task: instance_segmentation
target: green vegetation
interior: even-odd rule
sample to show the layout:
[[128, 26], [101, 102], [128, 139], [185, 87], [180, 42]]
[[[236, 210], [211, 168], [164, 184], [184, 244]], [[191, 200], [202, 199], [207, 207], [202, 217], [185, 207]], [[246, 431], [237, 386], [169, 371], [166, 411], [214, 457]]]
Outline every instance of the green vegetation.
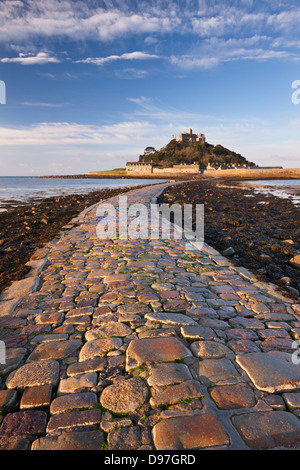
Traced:
[[207, 143], [193, 143], [177, 142], [176, 139], [172, 139], [166, 146], [158, 150], [152, 147], [146, 147], [144, 154], [139, 156], [139, 161], [142, 162], [148, 163], [152, 162], [154, 165], [158, 165], [162, 167], [167, 167], [181, 163], [192, 164], [196, 162], [200, 164], [200, 167], [205, 168], [208, 163], [213, 164], [225, 164], [246, 165], [247, 167], [256, 165], [252, 162], [248, 162], [245, 157], [226, 148], [220, 145], [215, 146]]

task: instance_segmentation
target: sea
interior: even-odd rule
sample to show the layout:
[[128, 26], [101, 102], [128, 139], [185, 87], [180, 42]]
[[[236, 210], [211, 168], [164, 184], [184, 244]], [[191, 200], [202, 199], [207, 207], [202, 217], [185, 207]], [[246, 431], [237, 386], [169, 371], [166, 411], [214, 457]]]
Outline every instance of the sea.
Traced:
[[108, 179], [78, 178], [39, 178], [23, 176], [17, 177], [8, 176], [6, 177], [0, 177], [0, 212], [31, 202], [35, 202], [42, 199], [55, 196], [65, 196], [75, 194], [87, 194], [91, 192], [106, 189], [123, 188], [127, 186], [137, 186], [162, 182], [165, 180], [145, 179]]
[[292, 180], [267, 180], [247, 181], [245, 182], [246, 186], [254, 190], [255, 194], [261, 194], [262, 196], [266, 196], [271, 195], [286, 199], [290, 199], [296, 206], [300, 206], [300, 179], [294, 179]]
[[[34, 202], [48, 197], [59, 196], [57, 197], [75, 194], [87, 194], [90, 192], [104, 189], [121, 188], [128, 186], [138, 186], [148, 184], [153, 184], [166, 181], [167, 180], [143, 179], [108, 179], [78, 178], [37, 178], [28, 176], [8, 177], [0, 177], [0, 212], [10, 209], [29, 202]], [[284, 198], [290, 198], [296, 205], [300, 205], [300, 180], [272, 180], [250, 181], [245, 182], [247, 187], [250, 187], [260, 194], [265, 195], [272, 194]]]

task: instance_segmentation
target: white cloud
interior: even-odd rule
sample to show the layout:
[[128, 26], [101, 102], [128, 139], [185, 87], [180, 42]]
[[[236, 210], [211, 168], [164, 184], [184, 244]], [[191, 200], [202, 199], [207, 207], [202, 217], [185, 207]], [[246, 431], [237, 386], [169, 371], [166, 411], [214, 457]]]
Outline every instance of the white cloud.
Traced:
[[60, 61], [55, 57], [51, 56], [46, 52], [40, 52], [36, 54], [30, 53], [27, 54], [23, 53], [19, 53], [18, 57], [6, 58], [4, 58], [0, 59], [0, 62], [5, 63], [18, 63], [24, 65], [46, 64], [49, 63], [59, 63]]
[[99, 126], [65, 122], [58, 122], [40, 123], [27, 127], [18, 127], [12, 128], [4, 127], [0, 127], [0, 146], [47, 145], [71, 145], [114, 144], [132, 144], [142, 142], [153, 129], [153, 126], [147, 122], [129, 121], [125, 121], [117, 124]]
[[79, 63], [83, 63], [94, 64], [100, 66], [110, 62], [112, 62], [120, 60], [142, 60], [157, 59], [160, 57], [159, 56], [138, 51], [129, 53], [124, 53], [121, 55], [113, 55], [106, 57], [90, 58], [82, 59], [74, 62]]
[[45, 107], [56, 108], [64, 106], [66, 104], [60, 103], [56, 103], [38, 102], [22, 102], [21, 104], [25, 106], [36, 107]]

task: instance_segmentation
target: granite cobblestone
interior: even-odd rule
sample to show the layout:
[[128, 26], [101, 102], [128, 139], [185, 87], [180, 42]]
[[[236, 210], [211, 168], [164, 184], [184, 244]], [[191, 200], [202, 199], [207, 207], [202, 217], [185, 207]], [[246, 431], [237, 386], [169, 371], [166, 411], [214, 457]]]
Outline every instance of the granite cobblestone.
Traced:
[[[98, 220], [95, 206], [73, 220], [69, 228], [33, 256], [32, 260], [39, 260], [38, 274], [10, 287], [1, 298], [0, 338], [6, 345], [6, 364], [0, 364], [0, 449], [53, 450], [113, 450], [254, 449], [300, 449], [300, 365], [294, 361], [296, 340], [300, 339], [300, 303], [282, 296], [273, 285], [258, 282], [247, 269], [235, 266], [205, 243], [201, 251], [188, 249], [184, 240], [120, 239], [99, 239], [96, 232]], [[128, 204], [140, 202], [149, 206], [158, 192], [171, 183], [164, 183], [127, 192]], [[118, 197], [107, 201], [117, 206]]]

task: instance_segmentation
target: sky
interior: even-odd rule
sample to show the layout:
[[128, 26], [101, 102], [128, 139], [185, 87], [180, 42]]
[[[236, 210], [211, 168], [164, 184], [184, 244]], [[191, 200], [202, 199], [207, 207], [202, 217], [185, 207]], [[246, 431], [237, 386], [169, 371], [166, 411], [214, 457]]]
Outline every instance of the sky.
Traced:
[[300, 0], [27, 0], [0, 0], [0, 176], [25, 176], [78, 174], [125, 167], [127, 161], [136, 161], [148, 145], [160, 149], [176, 136], [190, 128], [196, 133], [204, 133], [208, 143], [215, 145], [220, 144], [240, 154], [260, 166], [282, 166], [286, 168], [300, 168]]

